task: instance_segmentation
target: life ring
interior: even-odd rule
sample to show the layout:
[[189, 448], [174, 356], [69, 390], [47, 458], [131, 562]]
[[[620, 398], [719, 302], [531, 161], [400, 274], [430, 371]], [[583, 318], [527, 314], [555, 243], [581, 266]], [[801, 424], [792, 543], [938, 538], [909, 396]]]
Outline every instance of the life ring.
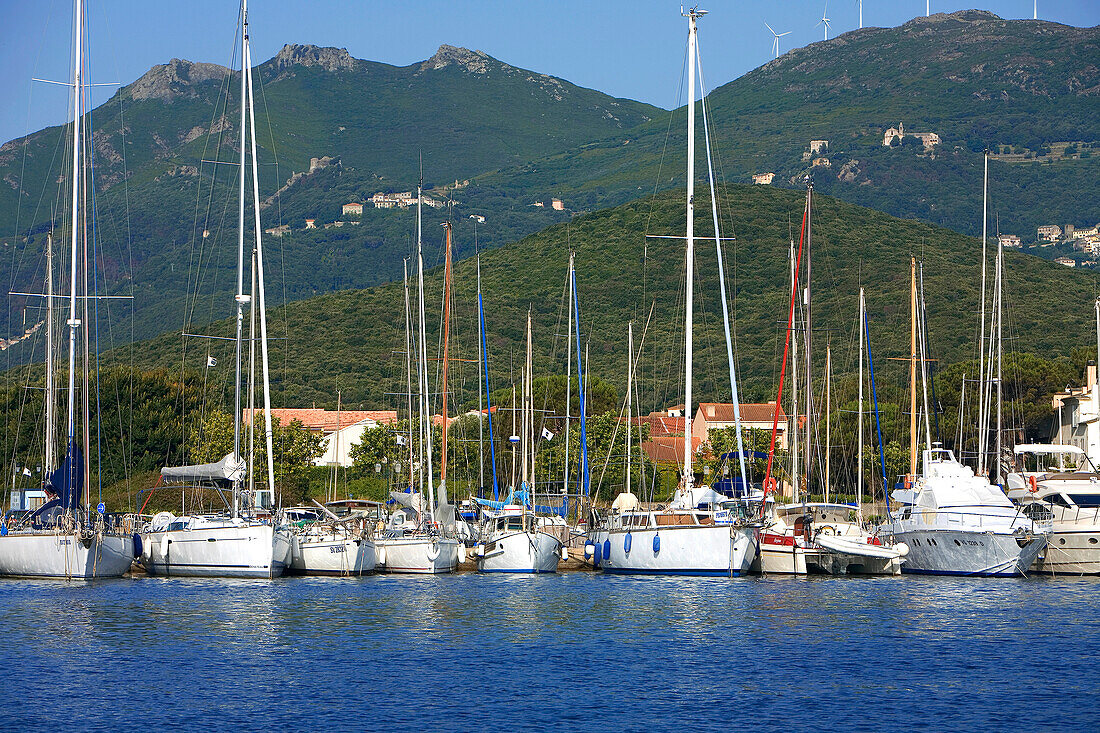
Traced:
[[772, 493], [776, 490], [777, 484], [777, 480], [773, 477], [769, 477], [765, 479], [764, 490], [765, 488], [765, 497], [768, 493]]
[[834, 536], [838, 534], [836, 528], [830, 525], [822, 525], [818, 530], [817, 534], [821, 535], [830, 536]]
[[1032, 493], [1038, 493], [1037, 477], [1033, 475], [1028, 477], [1029, 487], [1029, 491]]
[[431, 562], [433, 562], [439, 557], [440, 551], [440, 545], [438, 541], [433, 541], [430, 545], [427, 555], [427, 559]]

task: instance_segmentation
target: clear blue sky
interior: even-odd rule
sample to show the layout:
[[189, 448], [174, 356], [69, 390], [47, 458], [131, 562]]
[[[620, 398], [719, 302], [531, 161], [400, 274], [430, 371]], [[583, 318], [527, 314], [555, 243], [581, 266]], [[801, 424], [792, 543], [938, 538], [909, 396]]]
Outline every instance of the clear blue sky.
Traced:
[[[678, 0], [644, 0], [250, 0], [254, 60], [258, 63], [272, 57], [286, 42], [346, 47], [354, 57], [404, 65], [429, 58], [442, 42], [480, 50], [513, 65], [560, 77], [583, 86], [669, 108], [676, 104], [685, 29]], [[93, 82], [132, 82], [152, 66], [175, 58], [228, 64], [238, 4], [233, 0], [89, 0]], [[0, 142], [66, 120], [66, 89], [31, 81], [32, 77], [62, 80], [69, 78], [72, 0], [0, 0]], [[704, 76], [710, 89], [725, 83], [770, 60], [772, 39], [764, 20], [779, 32], [792, 31], [782, 39], [782, 51], [822, 39], [822, 27], [815, 27], [826, 4], [820, 0], [767, 0], [759, 2], [713, 1], [700, 5], [711, 12], [699, 24]], [[1100, 0], [1039, 0], [1039, 18], [1076, 26], [1100, 25]], [[893, 26], [925, 13], [925, 0], [865, 0], [864, 23], [869, 26]], [[856, 0], [834, 0], [827, 5], [833, 36], [858, 27]], [[1032, 0], [986, 0], [979, 5], [1006, 18], [1032, 17]], [[980, 3], [931, 0], [932, 12], [949, 12], [976, 6]], [[108, 99], [114, 88], [95, 89], [95, 103]]]

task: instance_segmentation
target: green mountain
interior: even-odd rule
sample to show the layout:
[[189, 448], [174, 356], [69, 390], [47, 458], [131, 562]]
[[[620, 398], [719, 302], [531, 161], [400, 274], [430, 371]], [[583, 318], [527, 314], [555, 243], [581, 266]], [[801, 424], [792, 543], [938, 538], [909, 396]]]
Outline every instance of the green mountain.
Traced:
[[[904, 218], [915, 218], [970, 234], [980, 234], [982, 150], [996, 153], [990, 164], [991, 209], [1004, 233], [1017, 233], [1025, 243], [1034, 241], [1037, 226], [1048, 223], [1090, 225], [1100, 221], [1100, 192], [1094, 184], [1100, 174], [1100, 129], [1096, 103], [1100, 92], [1100, 27], [1081, 29], [1044, 21], [1002, 19], [983, 10], [919, 17], [897, 28], [864, 28], [794, 50], [711, 92], [706, 108], [713, 127], [718, 170], [724, 181], [749, 182], [753, 174], [773, 172], [776, 185], [800, 187], [804, 176], [811, 173], [820, 191]], [[654, 188], [684, 186], [685, 108], [598, 144], [591, 144], [479, 179], [479, 183], [509, 189], [556, 190], [580, 208], [593, 209], [626, 202]], [[896, 147], [884, 146], [885, 131], [902, 125], [910, 132], [936, 132], [941, 142], [930, 151], [909, 135]], [[704, 21], [699, 32], [704, 65], [708, 38]], [[825, 148], [811, 152], [812, 140], [826, 140]]]
[[[259, 68], [262, 217], [265, 228], [287, 225], [292, 234], [267, 240], [268, 288], [271, 304], [398, 279], [413, 236], [414, 218], [410, 209], [366, 209], [356, 225], [342, 214], [341, 204], [414, 188], [423, 154], [425, 184], [434, 200], [454, 199], [454, 210], [426, 209], [424, 231], [437, 265], [442, 220], [454, 219], [457, 257], [506, 244], [580, 213], [626, 203], [654, 189], [683, 187], [684, 108], [666, 112], [519, 69], [474, 51], [443, 46], [433, 58], [404, 68], [358, 60], [337, 49], [290, 45]], [[1004, 20], [978, 10], [915, 19], [897, 28], [867, 28], [795, 50], [715, 90], [707, 100], [721, 180], [746, 183], [753, 173], [774, 172], [777, 186], [798, 187], [810, 171], [819, 191], [865, 206], [974, 235], [980, 226], [982, 148], [999, 154], [991, 163], [991, 230], [1019, 234], [1026, 243], [1039, 223], [1090, 224], [1100, 219], [1095, 101], [1100, 91], [1100, 32], [1040, 21]], [[237, 76], [218, 66], [176, 60], [154, 69], [94, 111], [100, 292], [134, 295], [134, 324], [100, 336], [110, 345], [228, 316], [231, 303], [224, 295], [235, 264], [235, 168], [208, 161], [236, 161]], [[1, 270], [16, 291], [42, 287], [45, 231], [61, 221], [54, 208], [66, 158], [62, 128], [51, 128], [0, 148], [0, 233], [19, 233], [2, 239]], [[13, 296], [0, 324], [13, 334], [40, 318], [31, 301]], [[884, 130], [902, 123], [909, 131], [936, 132], [942, 141], [929, 153], [910, 136], [895, 147], [883, 147]], [[21, 344], [5, 353], [12, 364], [35, 356]], [[129, 301], [112, 302], [115, 323], [125, 323]], [[810, 140], [828, 140], [827, 149], [809, 155]], [[564, 201], [562, 212], [549, 207], [551, 197]], [[702, 28], [702, 58], [711, 42]], [[320, 228], [305, 230], [310, 217]]]
[[[577, 146], [647, 121], [659, 110], [643, 103], [618, 99], [552, 77], [513, 67], [479, 52], [444, 46], [428, 61], [401, 67], [353, 59], [345, 50], [287, 45], [276, 57], [258, 67], [257, 131], [265, 228], [287, 223], [301, 230], [307, 217], [327, 224], [340, 217], [342, 203], [364, 200], [375, 192], [415, 189], [421, 156], [426, 186], [438, 201], [471, 176]], [[152, 335], [180, 325], [186, 294], [230, 275], [236, 257], [236, 166], [238, 154], [239, 76], [220, 66], [176, 60], [151, 70], [92, 112], [98, 238], [105, 290], [135, 295], [137, 335]], [[18, 234], [4, 239], [3, 275], [18, 290], [31, 290], [43, 281], [45, 234], [52, 225], [68, 231], [59, 211], [59, 189], [66, 176], [67, 127], [52, 127], [0, 148], [0, 231]], [[371, 284], [395, 278], [413, 226], [408, 210], [378, 212], [355, 231], [303, 233], [281, 251], [277, 240], [268, 246], [286, 261], [289, 278], [272, 288], [273, 296], [295, 298], [345, 287]], [[522, 210], [511, 225], [488, 230], [488, 244], [504, 242], [568, 217], [568, 213]], [[4, 320], [22, 326], [24, 299], [15, 298]], [[447, 214], [429, 208], [428, 224], [435, 230]]]
[[[673, 191], [586, 215], [481, 255], [480, 269], [488, 338], [491, 388], [502, 389], [519, 380], [527, 309], [532, 309], [536, 375], [565, 373], [567, 316], [564, 290], [569, 249], [576, 252], [581, 331], [592, 374], [621, 386], [625, 385], [627, 320], [633, 319], [640, 349], [641, 409], [648, 411], [681, 401], [684, 258], [683, 240], [645, 235], [679, 236], [684, 230], [683, 191]], [[888, 359], [908, 354], [909, 256], [921, 258], [932, 353], [944, 365], [974, 358], [980, 283], [980, 241], [943, 228], [897, 218], [821, 195], [816, 196], [812, 252], [816, 359], [823, 361], [827, 339], [832, 345], [835, 374], [854, 371], [859, 346], [855, 339], [858, 287], [866, 288], [881, 399], [895, 399], [907, 385], [903, 367]], [[362, 290], [350, 290], [291, 303], [271, 314], [273, 376], [278, 406], [335, 406], [338, 389], [345, 407], [405, 409], [405, 293], [399, 282]], [[723, 229], [739, 232], [725, 254], [739, 369], [746, 399], [773, 399], [788, 301], [790, 219], [797, 233], [805, 194], [771, 187], [736, 185], [722, 190]], [[1008, 254], [1005, 280], [1006, 348], [1067, 361], [1074, 348], [1090, 345], [1096, 273], [1068, 268], [1024, 255]], [[696, 255], [696, 400], [729, 399], [713, 243], [700, 239]], [[188, 338], [174, 332], [109, 355], [106, 362], [134, 363], [141, 368], [185, 366], [229, 399], [232, 383], [230, 342]], [[476, 262], [468, 259], [455, 265], [452, 334], [452, 402], [467, 408], [477, 405]], [[425, 293], [430, 371], [437, 386], [442, 270], [428, 272]], [[697, 212], [696, 233], [703, 237], [711, 234], [710, 212]], [[204, 334], [228, 336], [231, 322], [222, 320]], [[207, 356], [215, 356], [219, 365], [207, 370]]]

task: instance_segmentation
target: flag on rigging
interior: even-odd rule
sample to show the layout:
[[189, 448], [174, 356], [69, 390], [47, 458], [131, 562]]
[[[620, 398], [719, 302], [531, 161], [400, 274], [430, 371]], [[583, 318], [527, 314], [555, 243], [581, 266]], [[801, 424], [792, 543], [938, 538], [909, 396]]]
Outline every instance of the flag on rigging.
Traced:
[[209, 354], [207, 361], [207, 367], [210, 368], [216, 367], [217, 363], [217, 359], [213, 356]]
[[541, 434], [542, 438], [546, 440], [552, 440], [556, 435], [544, 427]]
[[399, 434], [396, 437], [396, 444], [400, 446], [406, 445], [406, 436]]

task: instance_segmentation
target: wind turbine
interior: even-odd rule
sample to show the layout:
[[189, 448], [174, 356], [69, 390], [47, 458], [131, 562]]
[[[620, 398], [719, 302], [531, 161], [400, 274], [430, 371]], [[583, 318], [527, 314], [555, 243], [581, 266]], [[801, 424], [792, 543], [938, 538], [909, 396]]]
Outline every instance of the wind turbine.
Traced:
[[828, 34], [830, 26], [830, 19], [827, 18], [827, 4], [826, 2], [822, 18], [815, 27], [819, 26], [824, 25], [824, 40], [828, 41]]
[[930, 0], [926, 0], [926, 17], [930, 17]]
[[1033, 5], [1033, 19], [1037, 20], [1037, 0], [1034, 0]]
[[863, 0], [855, 0], [858, 6], [859, 14], [859, 28], [862, 29], [863, 27]]
[[773, 42], [773, 50], [775, 59], [778, 59], [780, 55], [779, 44], [779, 39], [783, 36], [790, 34], [791, 32], [789, 31], [781, 33], [776, 33], [772, 27], [765, 21], [765, 24], [774, 37]]

